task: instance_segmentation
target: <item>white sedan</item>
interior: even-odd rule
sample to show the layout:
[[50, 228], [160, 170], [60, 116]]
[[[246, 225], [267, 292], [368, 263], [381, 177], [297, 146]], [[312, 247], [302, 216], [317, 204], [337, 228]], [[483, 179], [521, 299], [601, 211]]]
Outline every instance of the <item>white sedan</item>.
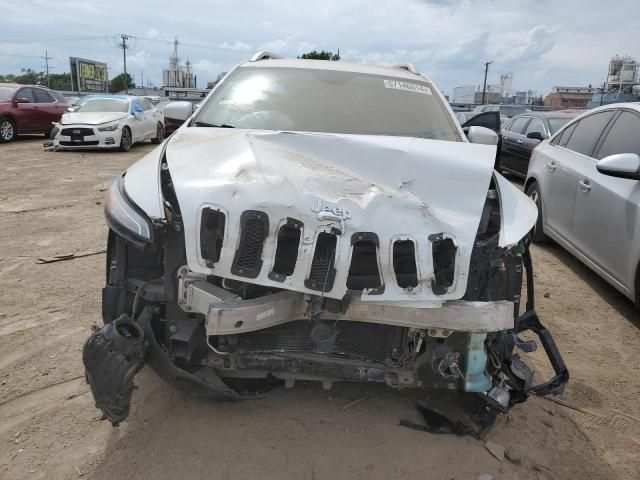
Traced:
[[162, 111], [154, 107], [147, 99], [133, 96], [92, 96], [78, 106], [75, 111], [64, 114], [53, 130], [53, 148], [58, 149], [118, 148], [123, 151], [128, 151], [134, 143], [150, 140], [154, 143], [161, 143], [164, 138], [164, 117]]

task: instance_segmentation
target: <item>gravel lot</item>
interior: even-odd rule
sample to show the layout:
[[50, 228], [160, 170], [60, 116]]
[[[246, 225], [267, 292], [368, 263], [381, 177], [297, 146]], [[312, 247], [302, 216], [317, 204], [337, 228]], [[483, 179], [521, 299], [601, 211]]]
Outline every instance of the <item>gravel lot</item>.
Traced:
[[[318, 384], [297, 384], [293, 390], [274, 390], [266, 399], [232, 404], [217, 404], [184, 396], [162, 383], [148, 368], [137, 377], [130, 419], [117, 429], [100, 420], [82, 375], [81, 350], [92, 324], [100, 323], [100, 292], [104, 279], [104, 254], [47, 264], [36, 264], [37, 257], [105, 250], [106, 230], [102, 216], [102, 201], [111, 179], [148, 151], [152, 145], [137, 145], [129, 152], [43, 152], [41, 136], [0, 146], [0, 446], [0, 478], [7, 479], [184, 479], [188, 478], [247, 479], [472, 479], [486, 473], [497, 479], [637, 479], [640, 466], [640, 323], [633, 305], [555, 244], [533, 249], [538, 311], [543, 322], [550, 327], [570, 369], [571, 380], [563, 398], [585, 410], [580, 412], [537, 397], [500, 418], [487, 438], [509, 449], [514, 461], [495, 459], [480, 440], [415, 432], [397, 425], [400, 418], [418, 419], [411, 393], [399, 393], [384, 387], [343, 383], [327, 393]], [[539, 351], [527, 360], [539, 370], [548, 370]], [[366, 393], [370, 399], [346, 411], [340, 407]]]

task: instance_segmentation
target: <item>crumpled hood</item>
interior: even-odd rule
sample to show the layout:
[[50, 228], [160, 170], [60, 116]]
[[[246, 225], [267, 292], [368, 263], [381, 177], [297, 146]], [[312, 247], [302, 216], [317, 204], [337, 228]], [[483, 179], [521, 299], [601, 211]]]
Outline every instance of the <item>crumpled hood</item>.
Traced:
[[[372, 231], [378, 239], [378, 261], [384, 287], [383, 292], [364, 292], [361, 299], [379, 302], [417, 301], [424, 306], [437, 306], [444, 300], [462, 298], [465, 292], [471, 253], [493, 170], [495, 146], [399, 137], [260, 131], [205, 128], [186, 128], [177, 132], [167, 144], [166, 157], [184, 222], [187, 260], [192, 271], [315, 294], [322, 293], [304, 286], [310, 270], [319, 232], [337, 232], [334, 287], [323, 295], [333, 298], [343, 298], [351, 259], [353, 234]], [[256, 278], [247, 278], [230, 273], [240, 240], [241, 214], [248, 210], [263, 212], [268, 215], [268, 233], [264, 242], [260, 272]], [[269, 275], [273, 267], [279, 228], [288, 218], [302, 222], [303, 226], [295, 271], [282, 282], [272, 280]], [[438, 236], [452, 239], [457, 248], [454, 284], [442, 295], [436, 295], [431, 288], [433, 273], [432, 240]], [[207, 207], [225, 213], [226, 221], [220, 259], [212, 268], [208, 267], [200, 252], [200, 227], [202, 210]], [[393, 264], [393, 242], [410, 238], [415, 244], [419, 286], [403, 290], [397, 285]]]
[[63, 114], [60, 123], [63, 125], [77, 124], [92, 125], [98, 125], [126, 118], [130, 114], [123, 112], [71, 112]]

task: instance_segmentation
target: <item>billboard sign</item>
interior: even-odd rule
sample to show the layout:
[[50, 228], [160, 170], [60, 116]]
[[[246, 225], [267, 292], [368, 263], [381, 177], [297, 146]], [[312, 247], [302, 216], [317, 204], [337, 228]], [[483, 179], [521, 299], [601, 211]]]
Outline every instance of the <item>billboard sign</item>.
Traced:
[[108, 75], [106, 63], [74, 57], [70, 57], [70, 62], [72, 85], [72, 90], [82, 93], [108, 93]]

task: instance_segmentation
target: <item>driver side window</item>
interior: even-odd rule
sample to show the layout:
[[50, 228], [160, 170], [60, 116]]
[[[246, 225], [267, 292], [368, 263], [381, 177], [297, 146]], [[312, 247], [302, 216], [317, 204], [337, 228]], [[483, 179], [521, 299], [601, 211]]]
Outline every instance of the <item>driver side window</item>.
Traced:
[[23, 98], [27, 100], [32, 103], [36, 102], [35, 101], [33, 93], [31, 89], [29, 88], [22, 88], [18, 93], [16, 96], [16, 100], [18, 98]]
[[539, 132], [544, 137], [546, 136], [544, 126], [541, 120], [537, 118], [532, 118], [524, 133], [526, 135], [530, 133], [537, 132]]

